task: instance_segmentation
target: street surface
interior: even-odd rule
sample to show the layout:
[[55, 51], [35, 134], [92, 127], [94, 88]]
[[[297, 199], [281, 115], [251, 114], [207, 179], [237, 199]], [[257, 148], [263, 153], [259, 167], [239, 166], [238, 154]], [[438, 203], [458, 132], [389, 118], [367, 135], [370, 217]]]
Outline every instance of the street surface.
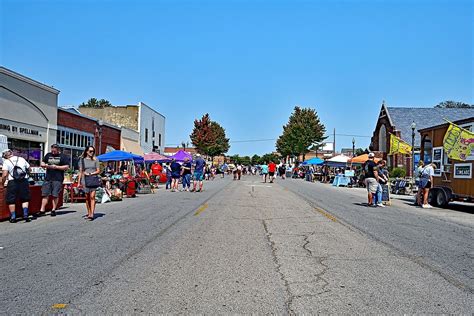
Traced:
[[282, 314], [305, 313], [441, 313], [472, 314], [474, 310], [473, 297], [474, 281], [473, 248], [474, 216], [469, 206], [456, 206], [455, 210], [414, 208], [408, 199], [395, 199], [389, 208], [365, 208], [366, 194], [362, 189], [336, 188], [329, 185], [288, 179], [264, 184], [259, 177], [245, 176], [241, 181], [233, 181], [229, 178], [205, 182], [205, 193], [165, 192], [162, 187], [154, 194], [97, 206], [97, 220], [88, 222], [81, 218], [85, 213], [85, 206], [80, 204], [66, 205], [55, 218], [47, 217], [38, 218], [31, 223], [0, 223], [1, 302], [0, 314], [81, 313], [87, 314], [188, 313], [271, 313]]

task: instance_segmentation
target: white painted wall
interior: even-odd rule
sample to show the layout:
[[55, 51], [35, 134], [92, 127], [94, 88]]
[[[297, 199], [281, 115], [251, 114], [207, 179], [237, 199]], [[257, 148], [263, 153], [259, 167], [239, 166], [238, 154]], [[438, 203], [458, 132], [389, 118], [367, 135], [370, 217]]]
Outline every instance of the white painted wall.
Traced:
[[[159, 146], [158, 147], [157, 151], [163, 154], [165, 145], [165, 117], [149, 106], [142, 102], [139, 102], [139, 121], [140, 143], [142, 150], [146, 153], [152, 152], [153, 148], [153, 141], [155, 142], [155, 146]], [[146, 139], [146, 130], [148, 130], [148, 139]], [[153, 128], [154, 127], [155, 135], [153, 138]], [[161, 136], [161, 143], [160, 140], [160, 134]]]

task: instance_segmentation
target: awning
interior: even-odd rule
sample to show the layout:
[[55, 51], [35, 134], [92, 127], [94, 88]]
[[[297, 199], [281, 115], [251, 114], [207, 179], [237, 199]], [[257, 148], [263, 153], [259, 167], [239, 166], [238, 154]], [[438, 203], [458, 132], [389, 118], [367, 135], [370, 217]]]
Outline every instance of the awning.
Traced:
[[121, 140], [121, 150], [127, 152], [132, 153], [143, 157], [144, 153], [140, 146], [137, 142], [123, 138]]

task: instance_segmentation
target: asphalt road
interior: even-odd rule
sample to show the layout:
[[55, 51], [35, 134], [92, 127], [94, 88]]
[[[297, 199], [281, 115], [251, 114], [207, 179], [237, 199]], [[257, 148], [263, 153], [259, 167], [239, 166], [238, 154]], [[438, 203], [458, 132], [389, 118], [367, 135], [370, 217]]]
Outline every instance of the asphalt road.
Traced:
[[392, 207], [372, 209], [360, 205], [366, 200], [364, 191], [294, 180], [277, 181], [273, 184], [263, 184], [258, 177], [244, 177], [242, 181], [216, 179], [205, 183], [204, 193], [166, 192], [160, 189], [157, 193], [97, 206], [98, 219], [91, 223], [80, 218], [85, 212], [83, 205], [71, 205], [61, 210], [56, 218], [44, 217], [29, 223], [0, 223], [0, 274], [0, 314], [63, 313], [107, 314], [170, 313], [278, 313], [473, 313], [473, 249], [472, 244], [474, 217], [471, 213], [436, 209], [428, 210], [411, 207], [403, 200], [394, 201]]

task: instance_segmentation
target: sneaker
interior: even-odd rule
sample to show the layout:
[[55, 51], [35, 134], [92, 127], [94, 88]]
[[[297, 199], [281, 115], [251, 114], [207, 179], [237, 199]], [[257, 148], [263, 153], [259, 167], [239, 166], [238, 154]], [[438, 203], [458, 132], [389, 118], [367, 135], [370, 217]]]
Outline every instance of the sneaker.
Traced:
[[382, 203], [378, 203], [377, 206], [380, 207], [387, 207]]
[[425, 208], [430, 208], [428, 205], [430, 204], [424, 204], [420, 207]]
[[12, 218], [10, 218], [9, 221], [11, 223], [15, 223], [18, 221], [16, 219]]
[[432, 208], [434, 207], [430, 204], [427, 204], [427, 208]]
[[50, 214], [51, 217], [55, 217], [56, 215], [56, 211], [52, 210]]
[[28, 215], [25, 219], [25, 222], [31, 222], [31, 219]]

